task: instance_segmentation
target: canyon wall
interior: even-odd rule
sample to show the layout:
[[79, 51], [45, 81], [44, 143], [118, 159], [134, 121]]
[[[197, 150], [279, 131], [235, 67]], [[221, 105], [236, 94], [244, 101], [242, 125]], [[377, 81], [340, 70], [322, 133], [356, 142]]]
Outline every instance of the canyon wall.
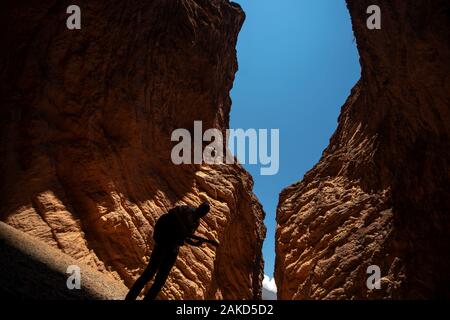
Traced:
[[[450, 297], [450, 222], [449, 218], [450, 200], [450, 80], [450, 50], [449, 45], [450, 23], [450, 6], [448, 1], [409, 1], [397, 0], [387, 1], [347, 0], [360, 57], [362, 75], [342, 109], [336, 130], [317, 165], [304, 176], [303, 180], [287, 188], [281, 193], [277, 213], [276, 250], [276, 279], [279, 299], [368, 299], [435, 298]], [[374, 3], [381, 8], [382, 30], [369, 30], [366, 26], [366, 9]], [[369, 290], [366, 285], [367, 268], [372, 265], [379, 266], [381, 273], [381, 289]]]
[[[14, 228], [0, 221], [0, 298], [8, 300], [15, 299], [47, 299], [56, 300], [67, 299], [122, 300], [128, 291], [127, 287], [122, 283], [86, 265], [63, 253], [59, 250], [36, 238]], [[79, 271], [80, 288], [77, 288], [76, 277]]]
[[[146, 265], [153, 244], [151, 236], [155, 221], [171, 207], [177, 204], [197, 205], [208, 199], [213, 210], [202, 222], [197, 234], [220, 242], [220, 248], [184, 246], [166, 284], [159, 296], [160, 299], [260, 299], [263, 268], [261, 248], [265, 233], [263, 209], [252, 192], [253, 180], [240, 165], [173, 165], [170, 158], [172, 146], [171, 132], [178, 127], [192, 131], [194, 120], [203, 120], [203, 128], [228, 129], [231, 101], [229, 95], [237, 68], [235, 47], [238, 34], [245, 17], [240, 7], [225, 0], [81, 1], [8, 1], [0, 3], [0, 30], [3, 48], [0, 52], [1, 73], [0, 144], [0, 219], [113, 279], [130, 286]], [[67, 8], [72, 3], [81, 7], [81, 30], [69, 30], [66, 26]]]

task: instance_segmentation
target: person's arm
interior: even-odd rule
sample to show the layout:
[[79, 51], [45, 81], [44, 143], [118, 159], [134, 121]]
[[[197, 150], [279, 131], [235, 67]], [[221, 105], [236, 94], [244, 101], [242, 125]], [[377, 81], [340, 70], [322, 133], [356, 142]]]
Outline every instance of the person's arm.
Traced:
[[192, 234], [188, 236], [190, 239], [198, 240], [202, 240], [203, 241], [207, 239], [200, 237], [193, 234]]
[[199, 241], [202, 243], [208, 243], [214, 246], [218, 247], [219, 245], [219, 243], [217, 241], [213, 240], [211, 240], [194, 235], [189, 235], [188, 238], [191, 239]]
[[188, 238], [185, 239], [185, 242], [190, 245], [195, 246], [197, 247], [202, 245], [204, 242], [205, 241], [197, 240], [196, 241], [188, 237]]

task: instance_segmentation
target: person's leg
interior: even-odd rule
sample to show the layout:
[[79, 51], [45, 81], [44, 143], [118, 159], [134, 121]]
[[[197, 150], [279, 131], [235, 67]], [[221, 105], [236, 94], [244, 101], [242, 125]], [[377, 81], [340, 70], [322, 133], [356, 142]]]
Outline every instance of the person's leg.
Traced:
[[151, 287], [145, 295], [144, 300], [154, 300], [164, 285], [171, 270], [176, 261], [178, 253], [178, 248], [171, 250], [165, 254], [155, 278], [154, 282]]
[[161, 263], [162, 262], [163, 254], [156, 244], [155, 245], [151, 255], [150, 260], [148, 265], [140, 277], [136, 281], [133, 285], [124, 300], [135, 300], [141, 291], [148, 282], [153, 278]]

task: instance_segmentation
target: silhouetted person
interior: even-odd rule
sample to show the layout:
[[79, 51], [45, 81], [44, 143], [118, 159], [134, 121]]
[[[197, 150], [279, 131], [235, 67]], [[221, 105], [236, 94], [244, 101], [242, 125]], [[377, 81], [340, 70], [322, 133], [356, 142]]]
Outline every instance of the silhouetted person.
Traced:
[[209, 211], [210, 207], [208, 202], [204, 202], [199, 207], [195, 209], [189, 206], [178, 206], [170, 209], [168, 213], [161, 216], [156, 223], [153, 234], [154, 246], [148, 266], [140, 277], [136, 281], [125, 298], [127, 300], [135, 300], [145, 285], [156, 275], [155, 279], [153, 284], [146, 294], [143, 300], [154, 300], [165, 283], [172, 267], [176, 261], [180, 246], [186, 243], [195, 246], [199, 246], [206, 242], [216, 246], [220, 245], [216, 241], [203, 238], [193, 235], [200, 223], [200, 219], [206, 215]]

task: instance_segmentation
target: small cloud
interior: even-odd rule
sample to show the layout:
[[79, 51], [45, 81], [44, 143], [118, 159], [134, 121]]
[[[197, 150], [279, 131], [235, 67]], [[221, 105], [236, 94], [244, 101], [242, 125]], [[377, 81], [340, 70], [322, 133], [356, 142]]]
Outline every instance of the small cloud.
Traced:
[[275, 279], [270, 277], [266, 275], [264, 275], [263, 283], [262, 298], [264, 300], [277, 300], [277, 290], [276, 286]]

